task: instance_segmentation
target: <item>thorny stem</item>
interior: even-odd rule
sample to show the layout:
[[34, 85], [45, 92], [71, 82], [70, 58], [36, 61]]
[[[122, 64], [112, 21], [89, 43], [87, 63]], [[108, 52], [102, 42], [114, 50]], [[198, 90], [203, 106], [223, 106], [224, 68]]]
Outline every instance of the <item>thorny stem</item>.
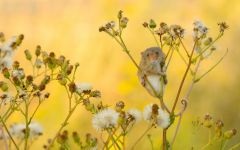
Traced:
[[16, 143], [12, 136], [11, 135], [11, 134], [8, 129], [3, 119], [2, 118], [1, 116], [0, 119], [4, 128], [5, 129], [7, 133], [14, 145], [17, 150], [19, 150], [19, 148]]

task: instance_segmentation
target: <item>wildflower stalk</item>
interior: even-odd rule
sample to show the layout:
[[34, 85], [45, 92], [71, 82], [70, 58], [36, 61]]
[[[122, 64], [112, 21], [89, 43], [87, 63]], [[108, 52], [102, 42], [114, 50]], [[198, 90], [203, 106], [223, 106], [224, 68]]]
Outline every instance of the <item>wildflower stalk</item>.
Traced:
[[53, 145], [55, 142], [58, 136], [62, 131], [65, 126], [67, 125], [70, 118], [77, 107], [80, 103], [79, 101], [78, 103], [77, 103], [72, 107], [67, 116], [61, 125], [61, 127], [60, 127], [55, 135], [51, 141], [47, 149], [50, 150]]
[[0, 118], [1, 122], [8, 135], [13, 143], [16, 149], [19, 150], [19, 148], [15, 141], [11, 135], [11, 134], [8, 129], [5, 123], [5, 122], [2, 118], [1, 116]]
[[[150, 32], [151, 33], [158, 47], [160, 47], [158, 40], [157, 39], [154, 32], [153, 29], [151, 29], [150, 27], [147, 27]], [[161, 38], [160, 38], [161, 39]], [[161, 40], [160, 41], [161, 41]], [[162, 45], [162, 44], [161, 45]]]
[[136, 141], [131, 148], [131, 150], [133, 150], [138, 143], [138, 141], [139, 143], [141, 139], [151, 130], [153, 126], [152, 125], [148, 127], [144, 132]]
[[25, 111], [24, 115], [25, 119], [25, 128], [24, 141], [25, 141], [24, 144], [24, 149], [27, 150], [28, 149], [28, 145], [29, 133], [29, 129], [30, 131], [29, 127], [28, 112], [29, 105], [27, 101], [28, 100], [23, 101], [25, 102]]

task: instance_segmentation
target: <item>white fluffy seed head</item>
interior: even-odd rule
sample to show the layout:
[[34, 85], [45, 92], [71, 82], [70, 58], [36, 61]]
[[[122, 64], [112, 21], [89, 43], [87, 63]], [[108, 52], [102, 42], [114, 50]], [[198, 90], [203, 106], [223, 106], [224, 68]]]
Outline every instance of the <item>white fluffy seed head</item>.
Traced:
[[106, 109], [105, 109], [99, 112], [93, 116], [92, 123], [93, 127], [97, 130], [102, 130], [113, 127], [116, 127], [118, 123], [119, 113], [118, 114], [115, 110], [108, 108]]
[[80, 83], [76, 84], [76, 90], [78, 94], [79, 92], [79, 94], [85, 91], [89, 91], [92, 90], [93, 87], [92, 86], [90, 83]]
[[137, 122], [141, 121], [142, 119], [142, 114], [139, 110], [135, 109], [130, 109], [127, 111], [127, 115], [131, 117]]

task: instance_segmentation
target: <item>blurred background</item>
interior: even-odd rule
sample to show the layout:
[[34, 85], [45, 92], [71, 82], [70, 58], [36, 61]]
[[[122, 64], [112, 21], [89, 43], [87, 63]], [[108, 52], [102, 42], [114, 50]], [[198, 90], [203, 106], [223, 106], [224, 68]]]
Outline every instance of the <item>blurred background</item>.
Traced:
[[[77, 77], [79, 82], [90, 82], [94, 87], [102, 92], [102, 99], [103, 103], [114, 106], [117, 101], [121, 100], [125, 102], [127, 108], [137, 108], [141, 110], [149, 103], [158, 103], [157, 99], [152, 98], [141, 86], [136, 75], [137, 70], [116, 42], [104, 33], [99, 33], [98, 28], [108, 21], [115, 20], [118, 11], [123, 10], [125, 15], [130, 19], [128, 27], [124, 32], [124, 39], [134, 58], [138, 61], [140, 60], [140, 52], [151, 46], [155, 46], [155, 42], [149, 32], [143, 28], [142, 23], [150, 19], [154, 19], [158, 23], [163, 21], [169, 24], [180, 24], [186, 29], [185, 42], [189, 49], [193, 44], [191, 40], [192, 24], [195, 20], [202, 20], [209, 28], [210, 35], [216, 36], [218, 32], [217, 22], [226, 21], [230, 28], [226, 33], [223, 38], [218, 41], [216, 54], [204, 62], [199, 70], [203, 72], [217, 61], [225, 52], [228, 47], [229, 51], [228, 55], [219, 66], [200, 82], [196, 84], [190, 97], [190, 103], [184, 116], [180, 131], [175, 144], [175, 149], [189, 149], [193, 146], [198, 148], [207, 143], [207, 129], [200, 132], [202, 136], [198, 136], [199, 133], [195, 133], [192, 126], [192, 122], [198, 117], [202, 117], [207, 113], [211, 114], [215, 119], [220, 119], [224, 121], [224, 128], [229, 129], [236, 128], [239, 132], [240, 128], [240, 100], [239, 96], [240, 88], [240, 73], [239, 69], [240, 59], [239, 43], [240, 35], [240, 24], [239, 20], [240, 10], [240, 4], [239, 0], [198, 0], [147, 0], [57, 0], [0, 0], [0, 31], [5, 33], [6, 38], [23, 33], [25, 36], [23, 43], [16, 53], [15, 59], [22, 61], [22, 65], [26, 68], [29, 64], [24, 59], [24, 49], [35, 50], [36, 45], [41, 45], [44, 50], [53, 51], [58, 55], [62, 54], [71, 59], [72, 62], [80, 62], [80, 67]], [[40, 122], [44, 128], [44, 135], [40, 137], [40, 140], [34, 143], [32, 148], [41, 149], [46, 140], [54, 135], [67, 113], [67, 95], [62, 95], [64, 88], [55, 85], [48, 87], [51, 92], [51, 98], [44, 102], [36, 115], [35, 121]], [[180, 83], [185, 67], [184, 63], [180, 59], [176, 52], [172, 63], [171, 63], [168, 73], [169, 83], [166, 90], [166, 104], [171, 107]], [[95, 134], [96, 132], [92, 129], [91, 120], [92, 115], [85, 111], [83, 107], [79, 107], [77, 111], [70, 120], [70, 124], [65, 128], [71, 131], [78, 131], [82, 136], [89, 132]], [[147, 127], [147, 123], [140, 123], [129, 135], [127, 145], [131, 145], [138, 135]], [[159, 147], [161, 130], [157, 129], [151, 132], [155, 147]], [[146, 149], [151, 146], [146, 137], [139, 145], [139, 149]], [[8, 124], [15, 122], [20, 122], [24, 119], [17, 116], [9, 120]], [[235, 143], [239, 142], [240, 137], [239, 134], [226, 146], [228, 147]], [[171, 140], [173, 130], [171, 129], [168, 136]], [[187, 87], [190, 82], [186, 82], [185, 87]], [[192, 80], [188, 77], [188, 81]]]

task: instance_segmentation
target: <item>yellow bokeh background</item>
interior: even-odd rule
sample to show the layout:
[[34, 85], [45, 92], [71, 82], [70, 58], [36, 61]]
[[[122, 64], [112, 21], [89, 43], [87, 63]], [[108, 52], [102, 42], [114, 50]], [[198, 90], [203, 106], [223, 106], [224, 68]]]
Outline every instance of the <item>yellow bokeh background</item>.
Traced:
[[[228, 47], [229, 51], [227, 56], [220, 65], [205, 78], [201, 82], [197, 83], [190, 97], [190, 102], [184, 117], [180, 131], [175, 144], [175, 149], [189, 149], [193, 146], [199, 147], [207, 142], [207, 130], [203, 130], [202, 136], [194, 135], [192, 127], [192, 121], [198, 117], [208, 113], [212, 114], [214, 118], [223, 120], [225, 125], [225, 129], [237, 128], [240, 131], [240, 115], [239, 111], [240, 107], [239, 97], [240, 87], [240, 73], [239, 69], [240, 59], [239, 45], [240, 33], [240, 24], [239, 20], [240, 10], [240, 4], [239, 0], [234, 0], [230, 1], [224, 0], [135, 0], [0, 0], [0, 31], [5, 33], [6, 37], [23, 33], [25, 38], [23, 43], [16, 53], [15, 59], [22, 61], [22, 65], [27, 68], [29, 64], [24, 58], [23, 50], [28, 49], [34, 51], [37, 44], [41, 45], [44, 50], [53, 51], [58, 55], [62, 54], [71, 59], [71, 62], [80, 62], [80, 67], [76, 77], [79, 82], [90, 82], [94, 87], [102, 92], [102, 102], [113, 107], [117, 101], [121, 100], [125, 102], [127, 108], [137, 108], [142, 110], [146, 104], [153, 103], [158, 103], [157, 99], [152, 98], [141, 86], [137, 79], [136, 74], [137, 70], [116, 42], [105, 34], [98, 32], [98, 28], [103, 24], [111, 20], [115, 20], [118, 10], [123, 10], [125, 15], [130, 19], [128, 27], [124, 32], [124, 38], [134, 58], [138, 61], [140, 60], [140, 52], [146, 48], [155, 45], [154, 41], [149, 33], [142, 27], [142, 23], [152, 18], [157, 22], [163, 21], [169, 24], [179, 24], [186, 28], [186, 38], [185, 42], [188, 48], [192, 47], [191, 34], [193, 21], [198, 20], [202, 20], [209, 28], [210, 35], [216, 36], [218, 31], [217, 22], [225, 21], [231, 26], [222, 39], [218, 41], [216, 54], [201, 65], [200, 71], [204, 72], [208, 68], [221, 57]], [[32, 148], [37, 149], [41, 149], [46, 140], [54, 135], [67, 113], [67, 97], [64, 93], [64, 89], [54, 83], [47, 88], [51, 93], [50, 99], [44, 102], [36, 115], [35, 120], [43, 124], [44, 130], [44, 135], [40, 137], [39, 141], [35, 142]], [[170, 65], [170, 69], [168, 73], [169, 84], [166, 90], [166, 102], [168, 106], [172, 106], [175, 95], [185, 68], [184, 64], [175, 52], [173, 61]], [[95, 134], [91, 124], [91, 115], [80, 106], [77, 111], [70, 120], [70, 124], [65, 128], [71, 131], [77, 130], [82, 136], [89, 132]], [[134, 140], [147, 127], [145, 123], [140, 123], [130, 134], [128, 138], [128, 145], [131, 145]], [[159, 146], [161, 137], [161, 130], [157, 129], [151, 132], [155, 147]], [[138, 145], [140, 149], [148, 149], [150, 145], [146, 138]], [[23, 120], [20, 116], [16, 115], [7, 124]], [[238, 134], [227, 146], [240, 141], [240, 137]], [[171, 139], [174, 130], [170, 130], [168, 137]], [[190, 82], [186, 82], [186, 88]]]

